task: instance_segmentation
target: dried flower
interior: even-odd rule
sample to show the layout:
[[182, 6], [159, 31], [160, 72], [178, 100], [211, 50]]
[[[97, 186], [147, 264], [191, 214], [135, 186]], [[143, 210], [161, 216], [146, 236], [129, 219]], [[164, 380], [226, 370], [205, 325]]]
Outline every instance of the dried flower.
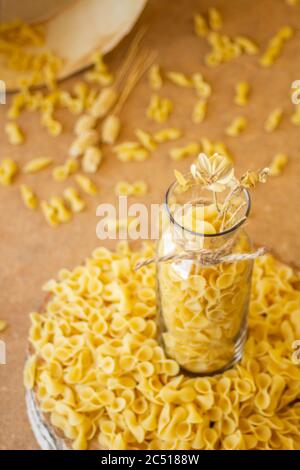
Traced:
[[216, 153], [212, 157], [208, 157], [205, 153], [200, 153], [197, 159], [196, 163], [191, 166], [191, 173], [194, 179], [204, 186], [205, 188], [215, 192], [221, 192], [225, 190], [227, 186], [230, 187], [237, 181], [234, 175], [234, 170], [232, 164], [228, 160], [228, 159]]
[[268, 175], [270, 171], [269, 168], [264, 168], [264, 169], [256, 171], [248, 171], [241, 177], [240, 182], [241, 186], [245, 188], [253, 188], [255, 187], [257, 183], [265, 183]]

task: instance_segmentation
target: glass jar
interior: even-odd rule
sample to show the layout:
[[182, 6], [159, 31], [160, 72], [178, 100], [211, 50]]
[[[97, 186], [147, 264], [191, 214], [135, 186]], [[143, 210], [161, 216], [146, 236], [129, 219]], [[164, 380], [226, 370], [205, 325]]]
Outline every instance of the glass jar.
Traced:
[[[187, 191], [182, 192], [178, 183], [174, 183], [167, 192], [161, 235], [157, 248], [157, 258], [160, 258], [157, 265], [159, 330], [160, 341], [168, 357], [176, 360], [184, 371], [196, 375], [210, 375], [221, 372], [231, 367], [241, 359], [247, 332], [247, 317], [249, 302], [253, 261], [245, 260], [230, 262], [218, 262], [221, 256], [250, 252], [251, 246], [248, 236], [241, 227], [249, 214], [250, 208], [250, 198], [247, 190], [242, 191], [232, 209], [236, 212], [228, 228], [222, 227], [216, 234], [211, 228], [210, 219], [213, 215], [217, 219], [215, 212], [229, 194], [222, 194], [222, 200], [216, 204], [211, 192], [193, 184]], [[205, 220], [197, 225], [197, 231], [193, 231], [182, 214], [191, 214], [191, 208], [193, 213], [206, 214]]]

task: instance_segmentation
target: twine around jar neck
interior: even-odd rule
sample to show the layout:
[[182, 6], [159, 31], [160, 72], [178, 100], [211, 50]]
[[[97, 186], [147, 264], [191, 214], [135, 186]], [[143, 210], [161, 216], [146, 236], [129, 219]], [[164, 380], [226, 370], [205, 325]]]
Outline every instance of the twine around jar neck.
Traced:
[[230, 253], [232, 244], [229, 246], [225, 246], [219, 249], [214, 250], [202, 249], [198, 251], [183, 249], [181, 253], [173, 252], [167, 255], [160, 257], [153, 257], [137, 263], [134, 269], [136, 271], [145, 266], [155, 263], [175, 262], [183, 260], [191, 260], [204, 266], [210, 266], [225, 263], [231, 263], [252, 260], [264, 255], [267, 251], [266, 248], [262, 247], [253, 252], [243, 253]]

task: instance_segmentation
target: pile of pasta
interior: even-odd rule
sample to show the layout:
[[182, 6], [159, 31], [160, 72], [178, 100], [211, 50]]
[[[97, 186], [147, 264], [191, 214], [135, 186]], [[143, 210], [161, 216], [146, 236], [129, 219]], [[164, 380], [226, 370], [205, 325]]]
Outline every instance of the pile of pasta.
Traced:
[[24, 375], [26, 387], [32, 390], [41, 410], [55, 428], [71, 441], [74, 449], [85, 449], [95, 445], [113, 450], [138, 449], [300, 449], [300, 368], [293, 359], [292, 342], [300, 337], [300, 274], [268, 255], [259, 258], [255, 263], [249, 322], [249, 334], [242, 362], [219, 376], [191, 378], [182, 374], [176, 361], [167, 358], [157, 340], [155, 274], [155, 265], [149, 265], [134, 271], [137, 262], [154, 255], [154, 244], [147, 243], [137, 251], [131, 251], [126, 242], [121, 242], [114, 253], [99, 246], [82, 266], [76, 267], [73, 271], [61, 270], [57, 281], [51, 279], [44, 288], [51, 294], [43, 312], [31, 314], [30, 344], [31, 354], [26, 365]]

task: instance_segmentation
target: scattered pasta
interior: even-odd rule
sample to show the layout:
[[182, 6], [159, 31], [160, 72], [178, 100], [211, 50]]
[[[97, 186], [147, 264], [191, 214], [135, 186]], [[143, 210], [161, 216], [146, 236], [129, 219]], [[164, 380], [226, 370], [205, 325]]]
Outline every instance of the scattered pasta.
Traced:
[[141, 180], [142, 181], [137, 181], [133, 183], [129, 183], [125, 181], [121, 181], [116, 185], [115, 190], [116, 195], [121, 196], [142, 196], [146, 195], [148, 190], [148, 186], [147, 183]]
[[300, 106], [298, 105], [296, 105], [295, 108], [295, 110], [291, 117], [291, 121], [293, 125], [299, 126], [300, 124]]
[[235, 90], [235, 96], [234, 100], [235, 104], [239, 105], [240, 106], [244, 106], [248, 103], [250, 88], [249, 82], [242, 81], [237, 83]]
[[168, 119], [170, 115], [173, 110], [173, 104], [170, 100], [166, 98], [162, 98], [157, 95], [152, 95], [147, 111], [147, 117], [150, 118], [159, 123], [163, 123], [164, 122]]
[[171, 159], [175, 161], [181, 160], [188, 157], [192, 156], [196, 156], [199, 152], [200, 150], [200, 146], [197, 142], [192, 142], [182, 147], [179, 147], [171, 149], [170, 154]]
[[42, 115], [41, 122], [47, 129], [50, 135], [54, 136], [55, 137], [59, 136], [62, 132], [63, 128], [62, 129], [62, 124], [58, 121], [54, 119], [52, 113], [44, 112]]
[[241, 116], [236, 118], [231, 122], [231, 123], [226, 129], [226, 133], [227, 135], [232, 137], [240, 135], [245, 129], [247, 125], [247, 121], [245, 117]]
[[115, 143], [120, 133], [121, 129], [121, 121], [118, 115], [110, 114], [105, 119], [102, 125], [101, 137], [103, 143], [111, 145]]
[[72, 187], [69, 187], [65, 189], [63, 194], [71, 209], [73, 213], [77, 213], [81, 212], [85, 209], [86, 205], [85, 201], [80, 197], [79, 193], [76, 189]]
[[132, 142], [124, 142], [114, 147], [113, 150], [116, 154], [118, 159], [123, 162], [129, 162], [134, 161], [141, 162], [146, 160], [149, 156], [149, 151], [145, 148], [138, 142]]
[[9, 158], [8, 158], [1, 160], [0, 169], [0, 183], [5, 186], [8, 186], [12, 184], [14, 178], [18, 172], [18, 167], [15, 161]]
[[58, 223], [67, 223], [71, 221], [72, 217], [72, 213], [66, 206], [62, 197], [57, 196], [53, 196], [50, 200], [50, 206], [55, 210], [56, 216]]
[[52, 174], [54, 180], [60, 182], [66, 181], [70, 175], [74, 174], [78, 169], [79, 165], [77, 161], [73, 159], [69, 159], [62, 165], [60, 165], [54, 168]]
[[166, 128], [158, 131], [154, 134], [153, 138], [155, 142], [160, 144], [163, 143], [176, 140], [180, 138], [182, 134], [182, 133], [181, 129], [175, 128]]
[[155, 65], [152, 65], [149, 71], [149, 82], [150, 86], [153, 91], [157, 91], [161, 89], [163, 84], [160, 68], [157, 64], [153, 64]]
[[98, 144], [100, 139], [99, 136], [98, 132], [95, 130], [90, 130], [82, 133], [78, 136], [77, 137], [71, 146], [69, 150], [69, 155], [73, 158], [77, 158], [83, 155], [88, 148], [90, 147]]
[[77, 97], [72, 96], [69, 92], [63, 91], [61, 91], [59, 95], [59, 99], [61, 107], [64, 108], [68, 109], [71, 114], [77, 115], [81, 114], [84, 110], [84, 100], [81, 99]]
[[82, 170], [87, 173], [96, 173], [102, 161], [103, 156], [102, 152], [100, 148], [95, 146], [90, 146], [92, 147], [88, 147], [83, 156], [81, 164]]
[[140, 129], [136, 129], [135, 133], [142, 146], [149, 151], [155, 151], [157, 146], [156, 147], [156, 143], [152, 136], [148, 133]]
[[54, 207], [46, 201], [41, 201], [41, 208], [46, 221], [51, 227], [55, 227], [60, 224], [59, 223], [57, 215], [57, 213]]
[[209, 33], [207, 39], [212, 49], [205, 57], [205, 62], [207, 66], [212, 67], [216, 66], [223, 62], [226, 62], [234, 58], [239, 57], [242, 53], [242, 49], [240, 45], [233, 39], [226, 35], [221, 34], [215, 31]]
[[118, 95], [115, 89], [111, 87], [106, 88], [102, 89], [92, 105], [90, 110], [90, 114], [95, 118], [98, 119], [102, 118], [107, 115], [117, 101]]
[[109, 71], [107, 66], [104, 61], [102, 53], [97, 53], [92, 56], [92, 62], [94, 66], [92, 70], [90, 70], [85, 74], [85, 78], [88, 82], [92, 83], [96, 83], [102, 86], [107, 86], [111, 85], [114, 79], [113, 74]]
[[97, 194], [98, 192], [97, 186], [87, 177], [83, 175], [77, 174], [79, 175], [75, 175], [75, 180], [76, 182], [83, 191], [89, 195], [93, 196]]
[[246, 54], [251, 56], [253, 55], [257, 55], [259, 51], [258, 46], [250, 39], [246, 37], [242, 36], [237, 36], [235, 39], [236, 44], [241, 47], [241, 50]]
[[279, 30], [275, 36], [271, 38], [269, 42], [266, 50], [259, 60], [260, 65], [264, 67], [270, 67], [276, 60], [280, 55], [282, 51], [284, 45], [286, 41], [292, 38], [294, 34], [293, 28], [289, 26], [284, 26]]
[[207, 66], [214, 67], [224, 62], [226, 62], [243, 54], [254, 55], [258, 53], [258, 48], [254, 42], [247, 37], [241, 36], [237, 36], [232, 38], [227, 35], [219, 33], [223, 23], [221, 15], [217, 9], [212, 7], [208, 11], [208, 20], [206, 20], [204, 16], [199, 14], [194, 15], [194, 29], [197, 36], [205, 38], [211, 47], [211, 51], [205, 56], [205, 62]]
[[194, 17], [194, 28], [196, 35], [202, 38], [203, 38], [207, 37], [209, 32], [209, 28], [205, 19], [202, 14], [195, 14]]
[[94, 129], [96, 125], [97, 121], [94, 117], [88, 114], [83, 114], [77, 121], [74, 129], [75, 135], [79, 136]]
[[203, 100], [198, 100], [195, 106], [194, 106], [192, 118], [193, 122], [198, 123], [202, 123], [205, 118], [207, 110], [207, 102]]
[[184, 74], [180, 72], [171, 71], [166, 74], [166, 75], [169, 80], [176, 85], [180, 86], [181, 87], [189, 88], [193, 86], [193, 82], [192, 79], [191, 79]]
[[30, 161], [24, 166], [23, 171], [25, 173], [36, 173], [45, 169], [51, 165], [53, 161], [53, 159], [52, 158], [44, 157], [40, 157]]
[[271, 176], [277, 176], [281, 174], [285, 168], [288, 162], [288, 158], [286, 154], [280, 153], [276, 155], [275, 156], [269, 166]]
[[38, 201], [37, 197], [32, 189], [28, 186], [23, 184], [20, 187], [21, 196], [26, 207], [33, 210], [37, 208], [38, 206]]
[[281, 108], [277, 108], [271, 112], [268, 117], [265, 123], [264, 127], [265, 131], [269, 133], [272, 132], [278, 128], [282, 120], [283, 116], [283, 111]]
[[18, 145], [22, 144], [25, 140], [25, 137], [23, 132], [19, 125], [14, 122], [8, 122], [5, 126], [5, 131], [8, 137], [10, 144], [14, 145]]
[[211, 95], [211, 86], [204, 80], [203, 75], [199, 73], [195, 73], [192, 77], [193, 84], [197, 94], [199, 98], [206, 99]]
[[217, 31], [221, 29], [223, 24], [221, 15], [219, 11], [215, 8], [211, 7], [213, 8], [209, 8], [208, 13], [209, 20], [209, 24], [210, 28], [214, 31]]
[[2, 320], [0, 320], [0, 333], [4, 331], [6, 329], [8, 325], [6, 321]]

